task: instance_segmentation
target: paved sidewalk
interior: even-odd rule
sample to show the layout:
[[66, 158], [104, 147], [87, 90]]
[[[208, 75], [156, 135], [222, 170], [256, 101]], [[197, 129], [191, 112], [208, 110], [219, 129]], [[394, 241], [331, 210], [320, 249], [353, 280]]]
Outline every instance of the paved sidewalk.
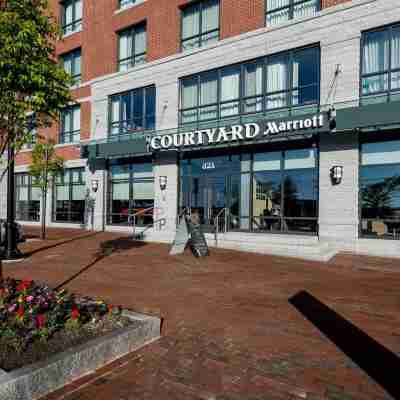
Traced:
[[[4, 265], [5, 275], [46, 281], [55, 286], [64, 283], [71, 291], [101, 297], [108, 301], [137, 311], [158, 315], [164, 318], [162, 336], [159, 341], [112, 364], [50, 395], [46, 400], [140, 400], [144, 399], [161, 400], [179, 399], [258, 400], [304, 399], [313, 400], [385, 400], [391, 397], [294, 307], [288, 300], [300, 292], [306, 291], [394, 353], [400, 355], [400, 261], [340, 254], [328, 264], [214, 249], [207, 259], [195, 259], [191, 254], [169, 257], [167, 245], [138, 243], [118, 234], [75, 231], [50, 230], [50, 240], [28, 242], [21, 247], [32, 256], [20, 263]], [[398, 370], [388, 370], [387, 374], [398, 374]]]

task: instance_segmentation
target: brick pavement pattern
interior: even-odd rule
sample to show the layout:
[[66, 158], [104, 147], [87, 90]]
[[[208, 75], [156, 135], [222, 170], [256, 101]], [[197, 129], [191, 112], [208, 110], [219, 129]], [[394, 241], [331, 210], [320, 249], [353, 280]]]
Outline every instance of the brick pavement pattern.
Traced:
[[211, 256], [205, 259], [196, 259], [189, 253], [179, 256], [168, 256], [169, 246], [134, 242], [119, 234], [58, 230], [49, 230], [49, 240], [28, 242], [21, 247], [30, 257], [21, 263], [4, 265], [5, 275], [46, 281], [53, 287], [64, 283], [70, 291], [101, 297], [114, 304], [120, 304], [133, 310], [163, 317], [162, 338], [157, 342], [127, 356], [89, 375], [48, 396], [45, 400], [120, 400], [169, 399], [264, 400], [302, 399], [315, 400], [384, 400], [393, 399], [387, 393], [295, 309], [287, 300], [304, 289], [396, 354], [400, 355], [400, 266], [398, 260], [362, 257], [343, 254], [326, 264], [286, 258], [212, 249]]

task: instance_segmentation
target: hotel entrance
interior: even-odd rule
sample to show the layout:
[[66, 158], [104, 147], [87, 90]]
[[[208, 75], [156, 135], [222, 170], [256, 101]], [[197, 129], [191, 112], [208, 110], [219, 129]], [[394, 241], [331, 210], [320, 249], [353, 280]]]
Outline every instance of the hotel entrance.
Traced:
[[229, 216], [231, 221], [233, 216], [238, 216], [239, 204], [239, 193], [240, 161], [239, 156], [222, 156], [220, 157], [212, 157], [183, 160], [181, 164], [181, 208], [187, 208], [190, 212], [193, 219], [203, 225], [204, 231], [212, 231], [215, 227], [217, 217], [220, 216], [222, 221]]

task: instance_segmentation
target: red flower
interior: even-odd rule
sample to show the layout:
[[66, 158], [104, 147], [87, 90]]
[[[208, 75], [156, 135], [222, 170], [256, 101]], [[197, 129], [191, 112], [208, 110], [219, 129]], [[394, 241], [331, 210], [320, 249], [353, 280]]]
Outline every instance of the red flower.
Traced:
[[29, 288], [31, 285], [33, 281], [31, 280], [24, 280], [20, 282], [20, 283], [16, 288], [17, 291], [23, 291]]
[[23, 318], [24, 314], [24, 308], [23, 306], [19, 306], [19, 307], [17, 311], [17, 315], [19, 318]]
[[36, 320], [36, 324], [38, 329], [40, 329], [44, 327], [46, 322], [46, 318], [44, 314], [39, 314], [38, 316], [37, 314]]
[[71, 312], [71, 319], [75, 320], [79, 318], [80, 314], [78, 309], [76, 308], [74, 308]]
[[113, 309], [113, 305], [111, 304], [109, 304], [108, 307], [108, 312], [111, 313]]

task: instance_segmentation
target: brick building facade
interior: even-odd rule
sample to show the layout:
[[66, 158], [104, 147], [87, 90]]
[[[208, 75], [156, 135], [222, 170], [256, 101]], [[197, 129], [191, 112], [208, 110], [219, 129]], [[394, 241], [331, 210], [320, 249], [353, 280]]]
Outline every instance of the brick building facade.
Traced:
[[[298, 255], [309, 258], [326, 259], [339, 250], [398, 255], [400, 234], [400, 179], [398, 175], [396, 125], [400, 120], [395, 109], [400, 97], [400, 54], [399, 3], [394, 0], [310, 0], [298, 2], [291, 0], [135, 0], [66, 0], [65, 2], [51, 1], [51, 11], [63, 27], [65, 35], [56, 45], [57, 54], [78, 81], [71, 91], [77, 104], [62, 117], [60, 124], [38, 133], [57, 141], [57, 153], [65, 159], [66, 175], [55, 182], [49, 198], [48, 222], [54, 226], [81, 226], [88, 229], [131, 230], [133, 221], [148, 240], [173, 241], [178, 215], [185, 209], [199, 218], [211, 244], [248, 250]], [[25, 176], [19, 183], [21, 223], [38, 223], [40, 201]], [[26, 174], [31, 154], [28, 148], [17, 156], [17, 174]]]

